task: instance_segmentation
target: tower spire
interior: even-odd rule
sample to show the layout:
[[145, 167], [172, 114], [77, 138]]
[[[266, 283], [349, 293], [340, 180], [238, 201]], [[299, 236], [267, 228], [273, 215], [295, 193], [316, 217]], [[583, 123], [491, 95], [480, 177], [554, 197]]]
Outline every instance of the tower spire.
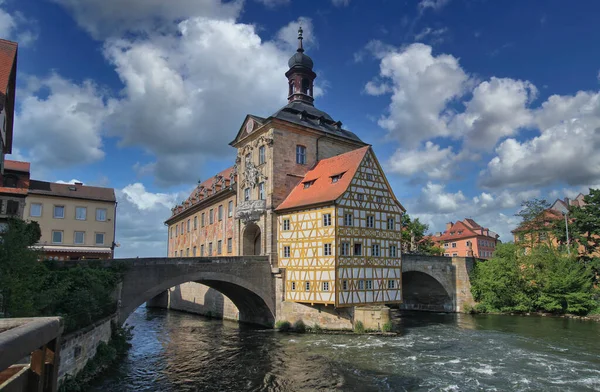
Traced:
[[298, 33], [298, 47], [297, 52], [303, 53], [304, 52], [303, 45], [303, 31], [301, 26], [299, 26]]

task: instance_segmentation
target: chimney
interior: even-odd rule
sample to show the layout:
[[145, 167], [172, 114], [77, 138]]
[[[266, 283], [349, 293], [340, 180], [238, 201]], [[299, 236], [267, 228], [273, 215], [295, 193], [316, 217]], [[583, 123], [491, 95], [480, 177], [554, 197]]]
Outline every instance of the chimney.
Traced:
[[449, 231], [453, 225], [453, 222], [448, 222], [446, 225], [446, 231]]

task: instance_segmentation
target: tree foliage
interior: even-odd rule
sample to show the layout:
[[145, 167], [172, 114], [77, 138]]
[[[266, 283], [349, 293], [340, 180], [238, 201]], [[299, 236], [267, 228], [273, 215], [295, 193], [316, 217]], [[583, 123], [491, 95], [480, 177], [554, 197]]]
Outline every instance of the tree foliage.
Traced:
[[573, 256], [568, 256], [547, 246], [535, 247], [530, 254], [519, 257], [516, 245], [508, 243], [499, 245], [492, 259], [477, 264], [471, 280], [474, 299], [479, 302], [476, 310], [486, 312], [526, 312], [539, 311], [557, 313], [587, 314], [596, 306], [592, 284], [592, 273], [589, 267], [580, 262]]
[[121, 278], [123, 267], [117, 267], [109, 269], [91, 266], [68, 268], [63, 268], [59, 263], [50, 261], [38, 262], [39, 253], [29, 247], [38, 242], [40, 235], [39, 225], [35, 222], [28, 223], [17, 219], [9, 220], [7, 231], [3, 233], [0, 245], [0, 291], [2, 316], [8, 317], [63, 316], [65, 323], [65, 331], [68, 332], [90, 324], [95, 321], [111, 314], [116, 310], [116, 302], [112, 296], [115, 287]]
[[442, 248], [435, 246], [432, 240], [426, 237], [426, 232], [430, 229], [427, 224], [420, 222], [419, 218], [412, 220], [408, 214], [404, 214], [402, 217], [402, 245], [404, 253], [418, 253], [430, 255], [443, 255], [444, 251]]

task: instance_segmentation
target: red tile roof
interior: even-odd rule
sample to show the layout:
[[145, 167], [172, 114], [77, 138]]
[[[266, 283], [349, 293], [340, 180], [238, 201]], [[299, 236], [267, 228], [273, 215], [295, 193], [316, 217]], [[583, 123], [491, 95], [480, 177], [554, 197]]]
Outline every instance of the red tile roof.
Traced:
[[[314, 168], [307, 172], [303, 179], [291, 192], [288, 196], [276, 209], [277, 211], [334, 201], [338, 198], [345, 192], [370, 146], [367, 146], [333, 157], [321, 160], [316, 164]], [[332, 176], [343, 174], [341, 178], [336, 183], [332, 183]], [[307, 188], [303, 185], [308, 182], [314, 182]]]
[[[481, 226], [472, 219], [468, 218], [463, 221], [458, 221], [452, 225], [450, 229], [445, 231], [441, 236], [432, 236], [431, 239], [436, 242], [470, 238], [480, 236], [485, 236], [494, 239], [496, 234], [488, 229]], [[486, 236], [485, 231], [488, 231], [489, 235]]]
[[16, 57], [18, 45], [16, 42], [0, 39], [0, 96], [6, 95], [7, 90], [10, 80], [11, 74]]
[[28, 173], [30, 172], [30, 163], [28, 162], [17, 161], [11, 160], [5, 160], [5, 169], [7, 170], [18, 171]]

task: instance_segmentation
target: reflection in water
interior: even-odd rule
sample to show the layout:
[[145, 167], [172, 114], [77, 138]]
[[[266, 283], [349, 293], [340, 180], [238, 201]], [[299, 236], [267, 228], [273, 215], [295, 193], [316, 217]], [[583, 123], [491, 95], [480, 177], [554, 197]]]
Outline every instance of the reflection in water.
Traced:
[[530, 317], [449, 315], [418, 313], [405, 313], [400, 323], [401, 336], [392, 337], [345, 335], [287, 334], [171, 311], [140, 308], [127, 321], [135, 326], [133, 346], [127, 358], [94, 386], [94, 391], [307, 391], [322, 390], [377, 391], [486, 390], [537, 391], [542, 390], [571, 391], [600, 391], [600, 323], [573, 320]]

